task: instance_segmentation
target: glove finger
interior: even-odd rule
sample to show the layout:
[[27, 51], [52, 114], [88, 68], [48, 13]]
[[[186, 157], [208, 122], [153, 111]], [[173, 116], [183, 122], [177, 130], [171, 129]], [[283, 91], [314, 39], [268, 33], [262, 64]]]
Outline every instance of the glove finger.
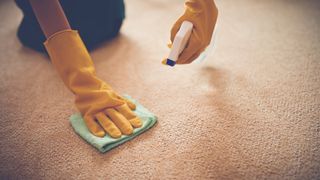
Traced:
[[203, 44], [199, 35], [194, 31], [193, 31], [191, 35], [188, 43], [187, 46], [182, 52], [179, 56], [177, 61], [175, 62], [178, 64], [186, 64], [190, 63], [198, 57], [200, 53], [198, 53], [202, 48]]
[[136, 116], [128, 106], [127, 104], [123, 104], [125, 105], [117, 106], [115, 109], [119, 112], [127, 119], [131, 119], [135, 117], [136, 117]]
[[126, 103], [131, 110], [135, 110], [136, 109], [136, 105], [131, 101], [126, 98], [123, 98]]
[[171, 30], [171, 31], [170, 35], [171, 34], [170, 38], [171, 42], [173, 42], [176, 35], [180, 28], [182, 23], [185, 19], [183, 16], [181, 17], [176, 21]]
[[113, 91], [113, 96], [114, 96], [118, 99], [123, 101], [128, 104], [129, 107], [133, 110], [137, 109], [136, 108], [136, 105], [132, 102], [126, 98], [120, 96], [114, 92]]
[[91, 133], [96, 136], [99, 137], [103, 137], [105, 136], [105, 132], [104, 131], [100, 126], [94, 119], [95, 118], [91, 117], [87, 116], [88, 117], [84, 117], [84, 122], [85, 120], [86, 125]]
[[185, 61], [181, 62], [177, 61], [176, 64], [189, 64], [195, 60], [197, 58], [198, 58], [201, 53], [200, 52], [196, 52], [196, 53], [192, 55], [189, 59], [185, 59]]
[[[190, 56], [192, 57], [184, 57], [180, 55], [180, 57], [176, 62], [176, 64], [188, 64], [192, 62], [194, 60], [202, 53], [199, 53], [203, 51], [198, 52], [200, 51], [196, 52], [192, 55]], [[164, 65], [167, 65], [167, 58], [165, 58], [160, 62]], [[184, 61], [180, 60], [183, 59], [184, 59]]]
[[164, 65], [167, 65], [167, 58], [165, 58], [160, 62]]
[[193, 14], [201, 13], [202, 12], [204, 8], [202, 7], [206, 6], [206, 3], [202, 1], [201, 1], [189, 0], [191, 1], [187, 1], [185, 4], [185, 8], [186, 6], [187, 11], [189, 11]]
[[113, 91], [112, 90], [111, 95], [117, 99], [122, 100], [123, 100], [123, 98]]
[[132, 134], [133, 130], [133, 128], [129, 121], [121, 114], [113, 108], [109, 108], [105, 110], [105, 112], [110, 118], [114, 123], [120, 130], [123, 134], [128, 135]]
[[98, 121], [103, 128], [111, 137], [116, 138], [120, 138], [122, 134], [121, 133], [121, 132], [117, 126], [103, 113], [101, 111], [99, 114], [98, 112], [95, 116]]
[[134, 112], [129, 108], [127, 104], [126, 104], [116, 107], [116, 110], [120, 113], [126, 118], [128, 119], [131, 124], [134, 128], [138, 128], [142, 126], [142, 122], [141, 122], [140, 118], [138, 118]]

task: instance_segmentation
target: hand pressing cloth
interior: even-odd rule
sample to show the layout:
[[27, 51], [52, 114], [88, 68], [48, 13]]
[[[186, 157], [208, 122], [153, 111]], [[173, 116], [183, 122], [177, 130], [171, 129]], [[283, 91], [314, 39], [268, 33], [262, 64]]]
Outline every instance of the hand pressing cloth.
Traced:
[[141, 120], [143, 124], [140, 128], [135, 128], [132, 135], [122, 135], [120, 138], [116, 139], [112, 138], [108, 135], [105, 136], [101, 138], [102, 137], [93, 136], [87, 128], [85, 123], [80, 114], [78, 113], [71, 116], [70, 119], [71, 124], [77, 134], [83, 138], [83, 139], [103, 153], [108, 151], [126, 142], [143, 133], [149, 129], [153, 126], [154, 126], [157, 121], [157, 117], [135, 100], [131, 98], [132, 97], [125, 95], [127, 96], [123, 96], [136, 104], [136, 109], [134, 112]]

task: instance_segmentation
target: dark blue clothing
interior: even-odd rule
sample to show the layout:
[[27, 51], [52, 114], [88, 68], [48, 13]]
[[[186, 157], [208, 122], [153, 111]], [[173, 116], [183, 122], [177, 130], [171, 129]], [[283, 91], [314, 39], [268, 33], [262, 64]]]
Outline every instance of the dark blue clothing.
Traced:
[[[90, 50], [103, 42], [112, 39], [118, 34], [125, 16], [125, 9], [123, 0], [59, 0], [73, 30], [78, 30], [87, 48]], [[18, 37], [22, 43], [24, 45], [38, 51], [45, 52], [45, 49], [43, 43], [46, 39], [34, 14], [28, 0], [14, 0], [23, 13], [23, 18], [17, 33]]]

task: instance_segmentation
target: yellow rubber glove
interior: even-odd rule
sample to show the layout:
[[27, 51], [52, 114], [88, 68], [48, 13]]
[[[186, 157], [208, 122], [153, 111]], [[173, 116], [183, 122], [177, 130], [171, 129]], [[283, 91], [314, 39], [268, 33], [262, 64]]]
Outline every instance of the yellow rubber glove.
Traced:
[[140, 119], [131, 111], [135, 109], [134, 104], [116, 94], [111, 87], [97, 77], [96, 75], [94, 66], [90, 56], [77, 31], [69, 30], [64, 30], [53, 35], [44, 43], [53, 64], [65, 84], [75, 95], [75, 105], [81, 113], [88, 128], [93, 135], [101, 137], [105, 136], [106, 131], [111, 137], [118, 138], [123, 134], [126, 135], [132, 134], [134, 128], [141, 127], [142, 123]]
[[[186, 8], [184, 13], [175, 23], [171, 30], [171, 41], [172, 43], [183, 21], [190, 21], [193, 25], [193, 30], [191, 34], [190, 38], [186, 47], [182, 52], [176, 62], [176, 64], [189, 64], [199, 56], [205, 49], [210, 43], [217, 19], [218, 14], [218, 10], [213, 0], [188, 0], [184, 3]], [[166, 59], [161, 63], [166, 64]], [[171, 47], [171, 43], [167, 46]]]

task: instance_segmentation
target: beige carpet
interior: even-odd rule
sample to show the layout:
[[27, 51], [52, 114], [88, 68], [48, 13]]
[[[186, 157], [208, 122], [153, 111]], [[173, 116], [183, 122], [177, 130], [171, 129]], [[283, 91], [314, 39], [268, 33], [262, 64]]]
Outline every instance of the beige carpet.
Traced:
[[68, 120], [69, 116], [76, 111], [73, 105], [73, 96], [64, 86], [46, 57], [22, 46], [16, 37], [16, 31], [22, 15], [12, 1], [0, 1], [0, 8], [0, 136], [0, 179], [206, 179], [319, 179], [320, 175], [320, 13], [320, 0], [244, 0], [240, 1], [222, 0], [217, 2], [220, 10], [219, 27], [217, 34], [216, 47], [205, 63], [171, 68], [160, 65], [160, 60], [167, 52], [166, 44], [170, 27], [183, 9], [183, 1], [163, 0], [127, 0], [127, 17], [120, 37], [109, 43], [103, 45], [92, 53], [99, 76], [120, 92], [130, 94], [159, 116], [159, 122], [153, 129], [133, 140], [105, 154], [101, 154], [78, 137], [73, 131]]

